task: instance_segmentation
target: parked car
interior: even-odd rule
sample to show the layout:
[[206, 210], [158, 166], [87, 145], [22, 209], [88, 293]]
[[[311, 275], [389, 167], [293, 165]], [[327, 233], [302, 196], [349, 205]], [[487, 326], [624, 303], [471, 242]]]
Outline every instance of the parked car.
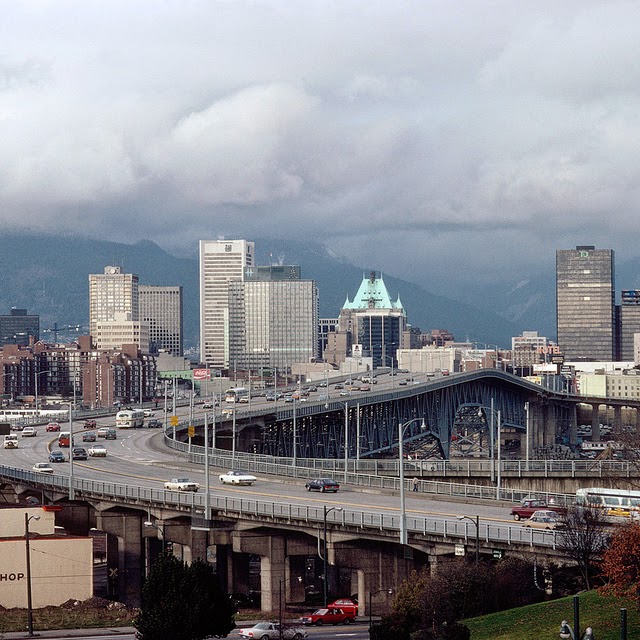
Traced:
[[107, 453], [107, 449], [103, 445], [99, 444], [96, 444], [89, 448], [88, 453], [90, 457], [106, 457]]
[[66, 457], [64, 453], [59, 450], [53, 450], [55, 451], [51, 451], [48, 458], [49, 462], [54, 463], [61, 463], [66, 462]]
[[[259, 640], [276, 640], [280, 638], [280, 627], [279, 623], [273, 622], [259, 622], [252, 627], [239, 629], [239, 637], [244, 639]], [[282, 636], [286, 640], [301, 640], [308, 637], [308, 633], [303, 628], [282, 624]]]
[[21, 433], [21, 437], [34, 437], [38, 434], [37, 433], [36, 429], [33, 427], [25, 427], [23, 428]]
[[340, 598], [328, 604], [328, 608], [339, 608], [348, 613], [353, 614], [353, 616], [358, 616], [358, 601], [353, 597], [348, 598]]
[[86, 460], [88, 459], [88, 455], [87, 450], [83, 447], [75, 447], [72, 451], [72, 456], [73, 460]]
[[59, 424], [54, 422], [51, 422], [46, 425], [45, 431], [46, 429], [46, 432], [58, 432], [62, 429], [61, 428]]
[[162, 428], [163, 424], [161, 420], [155, 418], [150, 420], [147, 423], [147, 427], [150, 428]]
[[84, 432], [82, 435], [82, 441], [85, 442], [96, 442], [96, 433], [92, 431], [88, 432]]
[[337, 492], [341, 486], [336, 481], [330, 478], [317, 478], [309, 481], [305, 484], [305, 488], [309, 491], [332, 492]]
[[169, 490], [180, 491], [190, 491], [197, 492], [199, 488], [199, 483], [193, 482], [186, 478], [174, 478], [169, 481], [165, 482], [164, 485], [165, 489]]
[[48, 462], [40, 462], [35, 464], [32, 468], [32, 471], [40, 473], [53, 473], [53, 469]]
[[240, 485], [249, 486], [256, 482], [257, 478], [250, 474], [235, 470], [231, 470], [226, 473], [220, 475], [219, 480], [224, 484]]
[[528, 520], [522, 524], [524, 527], [537, 528], [550, 530], [563, 528], [564, 524], [557, 512], [550, 510], [539, 510], [534, 512]]
[[88, 419], [84, 421], [83, 428], [86, 429], [92, 429], [96, 428], [97, 424], [95, 420], [91, 419]]
[[321, 626], [324, 624], [348, 624], [355, 621], [355, 615], [346, 612], [339, 608], [328, 607], [319, 609], [313, 613], [301, 617], [300, 622], [304, 625], [312, 625]]

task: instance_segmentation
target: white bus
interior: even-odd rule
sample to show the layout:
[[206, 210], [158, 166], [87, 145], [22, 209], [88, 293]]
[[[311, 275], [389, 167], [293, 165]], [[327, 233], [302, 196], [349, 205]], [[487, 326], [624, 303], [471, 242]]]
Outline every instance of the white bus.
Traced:
[[580, 506], [604, 510], [607, 515], [624, 515], [627, 511], [629, 515], [640, 515], [640, 491], [632, 490], [624, 490], [608, 488], [579, 488], [576, 493], [576, 504]]
[[248, 402], [249, 398], [249, 393], [247, 389], [243, 387], [237, 387], [228, 389], [225, 393], [225, 402], [236, 403]]
[[116, 426], [123, 428], [139, 428], [143, 426], [144, 422], [144, 411], [141, 409], [127, 409], [119, 411], [116, 415]]

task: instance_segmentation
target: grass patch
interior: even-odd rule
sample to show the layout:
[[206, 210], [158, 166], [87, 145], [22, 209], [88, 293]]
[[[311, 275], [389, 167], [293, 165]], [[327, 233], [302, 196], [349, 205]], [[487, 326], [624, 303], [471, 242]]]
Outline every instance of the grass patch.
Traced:
[[[472, 640], [539, 640], [543, 638], [558, 638], [560, 622], [565, 618], [573, 627], [573, 597], [568, 597], [509, 610], [462, 621], [470, 628]], [[620, 640], [620, 608], [627, 608], [627, 625], [629, 638], [636, 638], [640, 624], [636, 600], [603, 595], [596, 590], [579, 594], [581, 635], [587, 626], [592, 626], [596, 640]]]

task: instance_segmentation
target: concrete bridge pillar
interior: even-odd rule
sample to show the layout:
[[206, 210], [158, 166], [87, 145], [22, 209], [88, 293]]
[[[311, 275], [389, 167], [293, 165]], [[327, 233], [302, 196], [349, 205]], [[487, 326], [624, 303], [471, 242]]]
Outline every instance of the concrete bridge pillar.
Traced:
[[548, 403], [545, 408], [545, 416], [543, 432], [543, 446], [551, 446], [556, 443], [557, 425], [556, 408], [554, 404]]
[[578, 441], [577, 422], [577, 404], [573, 404], [570, 409], [570, 414], [569, 437], [569, 443], [572, 445], [577, 445]]
[[592, 438], [591, 438], [593, 442], [600, 442], [601, 437], [600, 434], [599, 409], [599, 403], [595, 403], [591, 405], [592, 407], [592, 419], [591, 423], [592, 431], [591, 429]]
[[614, 411], [614, 418], [613, 433], [616, 439], [622, 434], [622, 407], [618, 405], [613, 407]]
[[250, 560], [250, 555], [245, 553], [228, 553], [227, 557], [228, 577], [229, 575], [228, 590], [229, 593], [241, 593], [245, 595], [249, 595]]
[[[261, 555], [261, 609], [264, 611], [276, 611], [279, 607], [280, 588], [289, 586], [291, 581], [289, 576], [288, 565], [285, 567], [286, 554], [285, 551], [285, 538], [275, 536], [264, 539], [264, 555]], [[282, 595], [286, 599], [286, 590]]]
[[191, 529], [191, 542], [190, 546], [191, 550], [191, 561], [198, 560], [207, 561], [208, 531], [195, 529]]
[[640, 408], [637, 407], [635, 410], [636, 412], [636, 429], [640, 429]]
[[135, 512], [124, 513], [111, 511], [102, 511], [97, 514], [97, 528], [116, 538], [117, 542], [117, 566], [110, 568], [111, 574], [115, 589], [115, 596], [121, 601], [130, 606], [139, 607], [141, 602], [140, 598], [144, 571], [142, 523], [146, 516]]

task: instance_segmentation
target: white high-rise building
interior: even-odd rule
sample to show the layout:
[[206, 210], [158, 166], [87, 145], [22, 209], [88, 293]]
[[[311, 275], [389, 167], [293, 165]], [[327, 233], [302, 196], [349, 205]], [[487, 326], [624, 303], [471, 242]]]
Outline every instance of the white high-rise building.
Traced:
[[[139, 308], [138, 275], [123, 273], [121, 268], [116, 266], [106, 266], [103, 274], [89, 274], [89, 312], [90, 334], [95, 343], [98, 332], [98, 325], [101, 324], [104, 330], [104, 323], [116, 322], [121, 323], [139, 323]], [[127, 329], [127, 336], [123, 336], [123, 344], [131, 337], [131, 331]], [[113, 333], [111, 338], [118, 343], [120, 339]]]
[[229, 368], [229, 281], [244, 280], [244, 269], [254, 265], [254, 243], [244, 240], [201, 240], [200, 246], [200, 358], [202, 363], [212, 367]]

